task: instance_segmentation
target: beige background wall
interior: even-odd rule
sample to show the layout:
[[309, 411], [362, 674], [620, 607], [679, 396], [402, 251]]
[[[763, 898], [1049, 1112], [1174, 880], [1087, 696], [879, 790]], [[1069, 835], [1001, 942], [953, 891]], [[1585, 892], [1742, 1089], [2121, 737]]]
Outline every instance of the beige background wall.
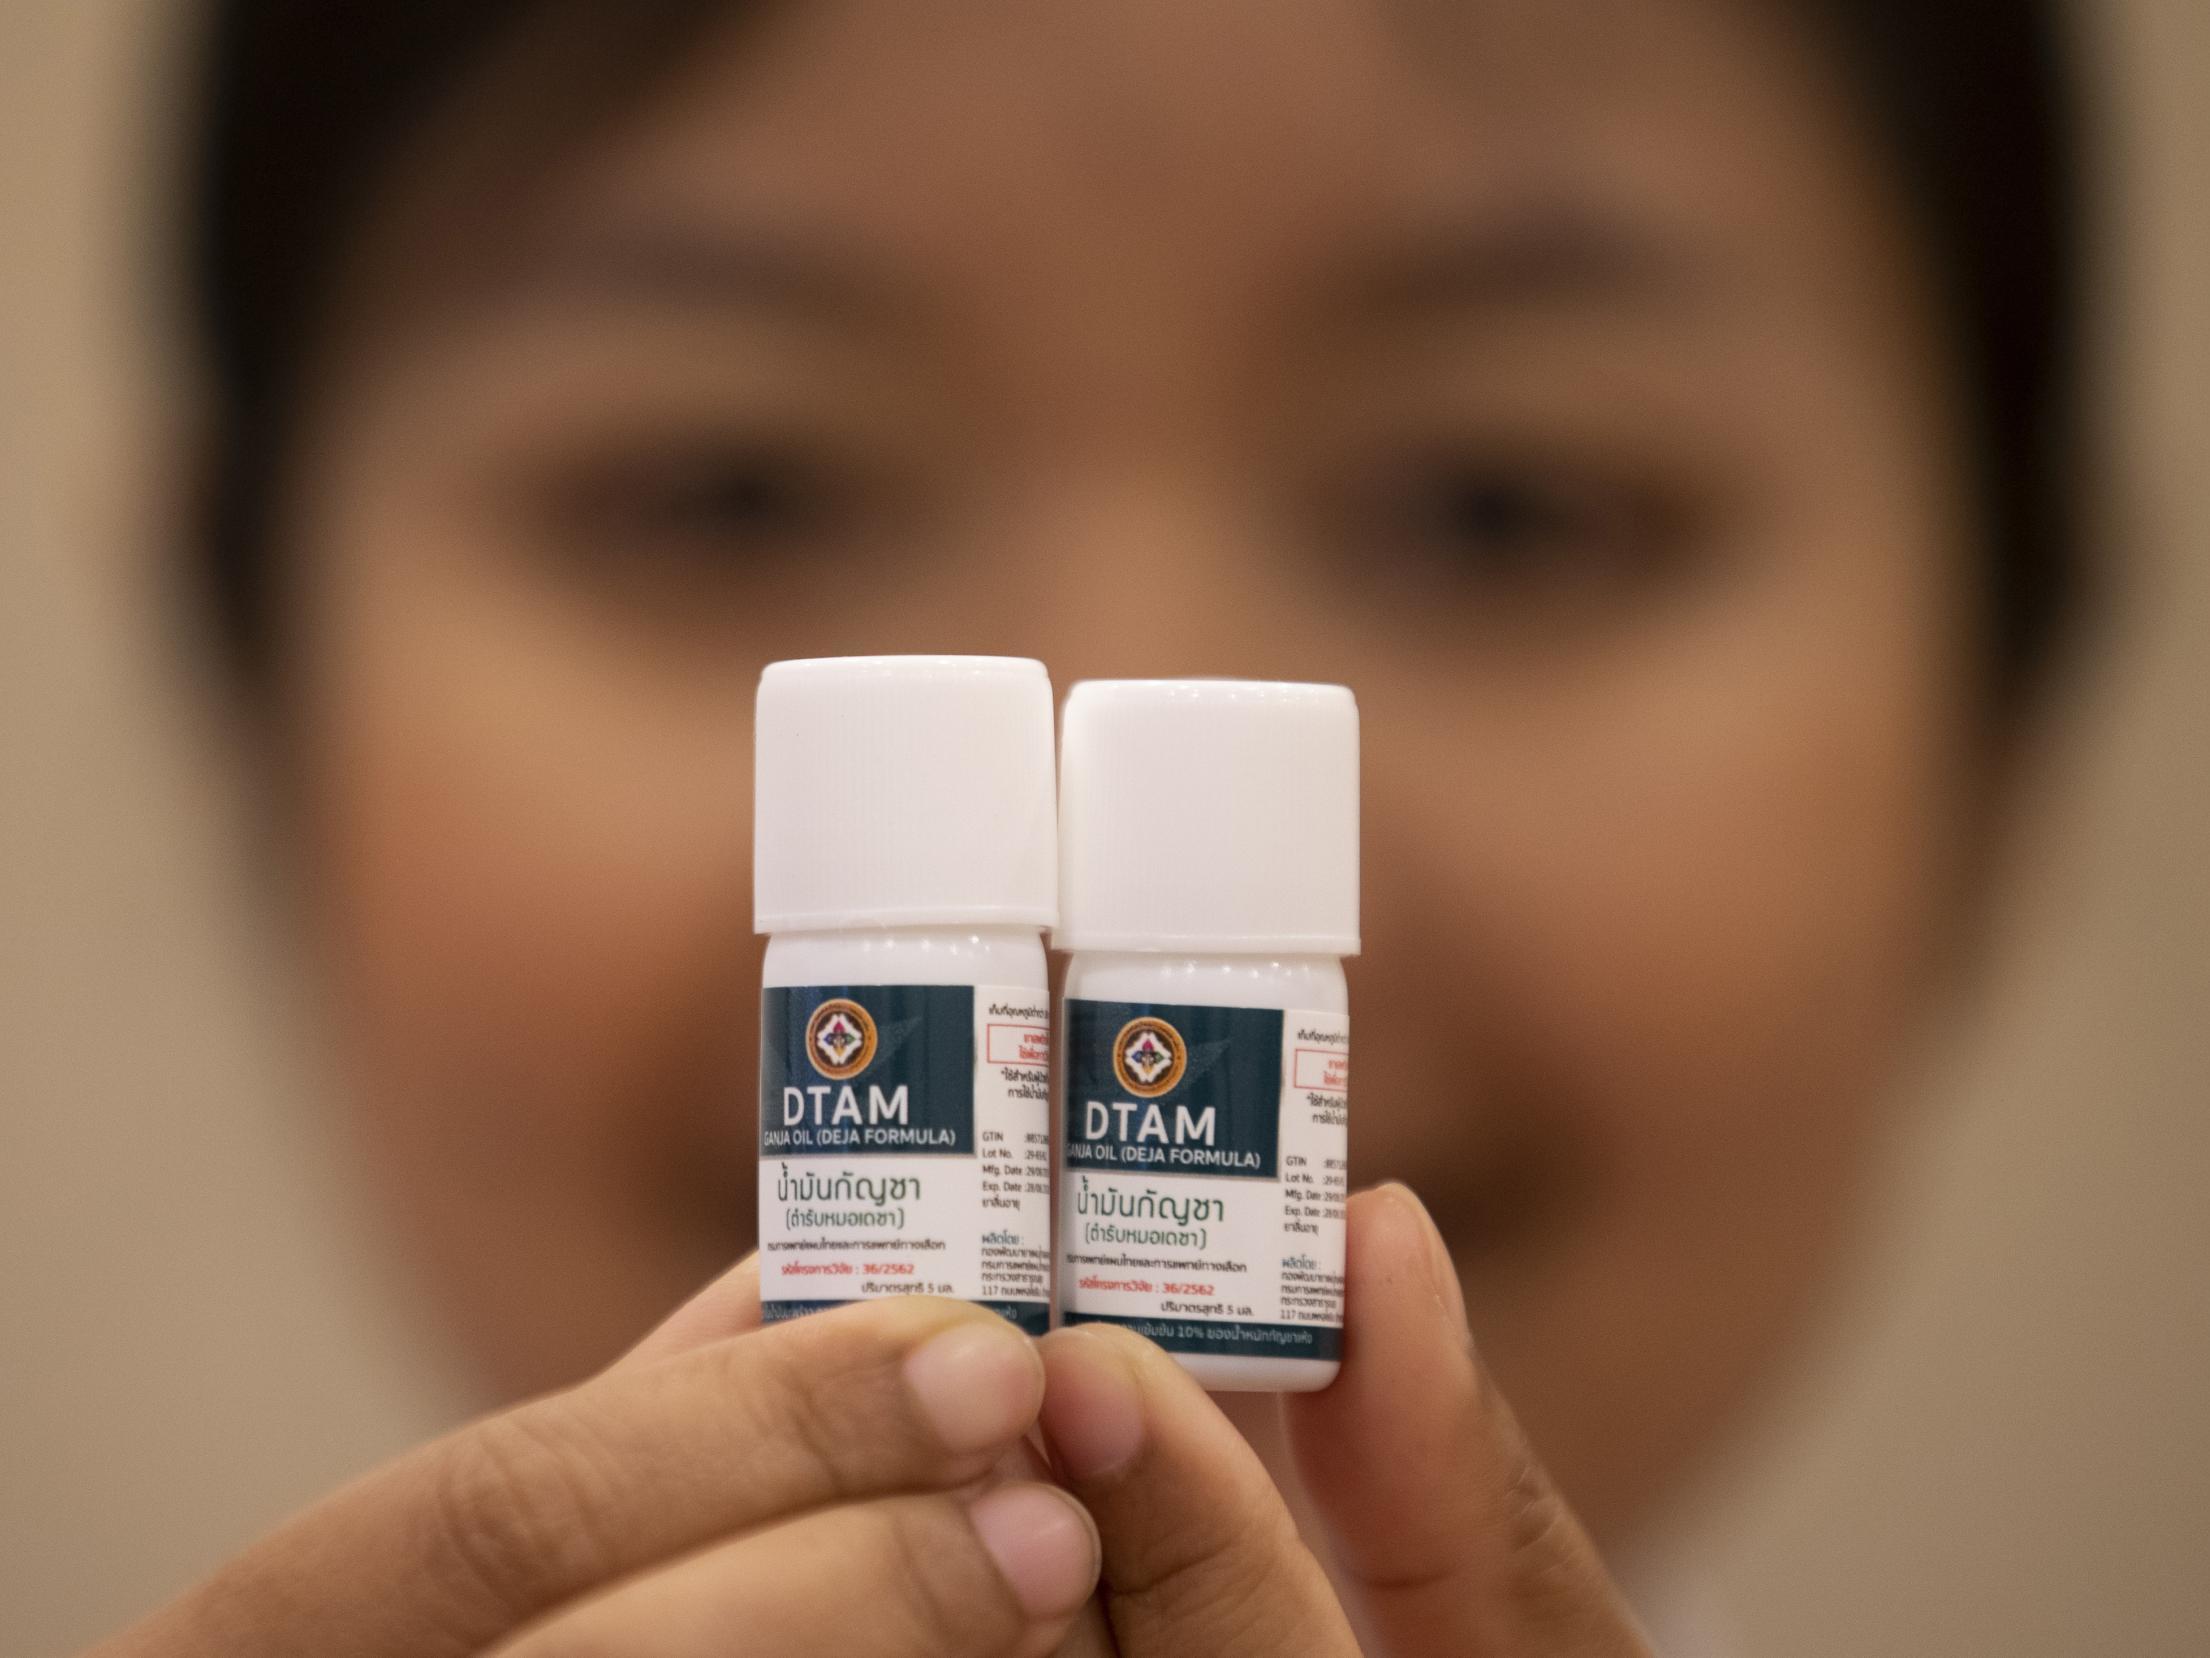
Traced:
[[[444, 1421], [457, 1404], [419, 1364], [316, 1130], [316, 1079], [282, 1039], [288, 987], [257, 939], [232, 784], [166, 641], [146, 582], [147, 461], [165, 420], [148, 371], [144, 223], [162, 191], [140, 154], [172, 9], [158, 0], [0, 0], [0, 1650], [61, 1653], [150, 1603], [303, 1499]], [[2138, 564], [2118, 652], [2067, 737], [2035, 869], [1987, 1018], [1944, 1076], [1851, 1308], [1684, 1533], [1744, 1651], [1805, 1656], [2210, 1654], [2210, 631], [2210, 0], [2097, 0], [2095, 38], [2111, 89], [2109, 211], [2124, 503], [2110, 534]]]

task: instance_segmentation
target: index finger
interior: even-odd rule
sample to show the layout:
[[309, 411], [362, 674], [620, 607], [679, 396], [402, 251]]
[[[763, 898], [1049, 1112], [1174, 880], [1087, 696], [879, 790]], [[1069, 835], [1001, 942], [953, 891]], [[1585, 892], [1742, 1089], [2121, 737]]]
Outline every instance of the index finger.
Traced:
[[355, 1658], [458, 1658], [581, 1594], [734, 1533], [828, 1503], [875, 1495], [954, 1489], [980, 1477], [1035, 1420], [1044, 1381], [1033, 1341], [992, 1313], [952, 1301], [905, 1297], [826, 1312], [651, 1362], [618, 1366], [590, 1382], [471, 1425], [384, 1468], [298, 1518], [112, 1652], [206, 1650], [247, 1658], [341, 1649]]

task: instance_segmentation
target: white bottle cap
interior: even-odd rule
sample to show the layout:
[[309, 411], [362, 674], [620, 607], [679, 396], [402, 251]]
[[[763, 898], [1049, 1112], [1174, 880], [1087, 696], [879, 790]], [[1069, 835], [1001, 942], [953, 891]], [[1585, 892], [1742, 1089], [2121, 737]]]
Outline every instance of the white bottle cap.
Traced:
[[1052, 692], [1046, 670], [1037, 660], [981, 656], [875, 656], [784, 661], [766, 667], [757, 694], [756, 735], [754, 928], [763, 933], [897, 926], [1052, 925], [1056, 912]]
[[1065, 949], [1354, 955], [1359, 947], [1358, 725], [1355, 698], [1345, 686], [1226, 680], [1079, 682], [1067, 697], [1062, 726], [1060, 823], [1061, 923], [1053, 942]]

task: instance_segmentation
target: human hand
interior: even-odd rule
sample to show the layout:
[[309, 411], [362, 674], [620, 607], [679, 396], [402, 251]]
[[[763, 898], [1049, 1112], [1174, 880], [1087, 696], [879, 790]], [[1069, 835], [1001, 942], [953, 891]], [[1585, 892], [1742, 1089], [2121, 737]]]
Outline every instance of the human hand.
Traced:
[[300, 1516], [155, 1617], [100, 1648], [89, 1658], [572, 1658], [721, 1658], [729, 1652], [910, 1658], [1031, 1658], [1056, 1646], [1096, 1581], [1096, 1534], [1077, 1505], [1052, 1487], [992, 1476], [1037, 1418], [1044, 1378], [1034, 1342], [992, 1314], [954, 1302], [909, 1298], [862, 1304], [758, 1330], [757, 1270], [748, 1262], [685, 1307], [621, 1362], [585, 1384], [486, 1418], [373, 1473]]
[[1041, 1420], [1058, 1475], [1093, 1515], [1103, 1542], [1103, 1618], [1088, 1610], [1061, 1650], [1063, 1658], [1644, 1658], [1649, 1650], [1586, 1535], [1542, 1470], [1474, 1353], [1454, 1267], [1426, 1211], [1403, 1186], [1362, 1193], [1350, 1202], [1344, 1367], [1332, 1387], [1281, 1402], [1301, 1477], [1326, 1527], [1341, 1591], [1309, 1549], [1260, 1459], [1189, 1376], [1153, 1344], [1107, 1325], [1061, 1329], [1042, 1343], [1049, 1382]]

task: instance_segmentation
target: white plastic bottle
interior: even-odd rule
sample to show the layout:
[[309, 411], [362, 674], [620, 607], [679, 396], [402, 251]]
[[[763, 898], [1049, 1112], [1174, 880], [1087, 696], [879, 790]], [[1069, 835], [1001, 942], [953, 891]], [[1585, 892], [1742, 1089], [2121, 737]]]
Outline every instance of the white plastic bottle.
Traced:
[[755, 928], [770, 936], [763, 977], [759, 1233], [763, 1314], [770, 1322], [848, 1300], [927, 1292], [972, 1300], [1041, 1335], [1051, 1307], [1049, 989], [1041, 932], [1055, 917], [1052, 690], [1041, 663], [1013, 658], [919, 656], [815, 659], [771, 664], [760, 681], [756, 721]]
[[1356, 701], [1343, 686], [1183, 680], [1081, 682], [1069, 694], [1062, 721], [1060, 947], [1070, 949], [1063, 1006], [1059, 1301], [1064, 1320], [1125, 1323], [1160, 1343], [1211, 1390], [1303, 1390], [1325, 1387], [1340, 1367], [1350, 1029], [1342, 957], [1358, 952], [1358, 740]]

